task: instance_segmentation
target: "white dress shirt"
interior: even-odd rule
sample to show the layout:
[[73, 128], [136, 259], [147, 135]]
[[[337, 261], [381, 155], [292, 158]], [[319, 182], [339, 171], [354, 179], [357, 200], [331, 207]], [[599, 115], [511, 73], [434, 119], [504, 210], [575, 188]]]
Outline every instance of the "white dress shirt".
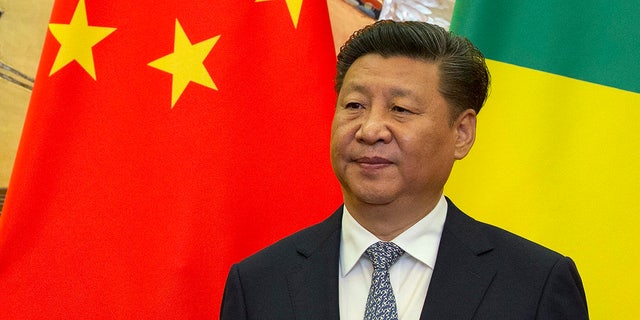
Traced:
[[[390, 268], [390, 279], [397, 305], [399, 320], [410, 320], [419, 319], [426, 296], [436, 259], [447, 210], [447, 203], [443, 195], [435, 208], [422, 219], [391, 241], [405, 250], [405, 254]], [[370, 245], [380, 240], [359, 224], [351, 215], [345, 205], [342, 220], [339, 267], [339, 299], [340, 319], [347, 320], [363, 319], [373, 271], [373, 267], [369, 259], [363, 254]]]

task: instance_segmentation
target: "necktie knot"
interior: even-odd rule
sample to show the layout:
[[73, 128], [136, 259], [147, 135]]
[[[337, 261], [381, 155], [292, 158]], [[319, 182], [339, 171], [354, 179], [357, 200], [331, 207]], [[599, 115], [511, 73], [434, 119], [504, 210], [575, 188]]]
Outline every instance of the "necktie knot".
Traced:
[[386, 271], [403, 255], [405, 251], [398, 246], [392, 242], [386, 242], [380, 241], [373, 244], [366, 249], [365, 253], [371, 261], [375, 270]]

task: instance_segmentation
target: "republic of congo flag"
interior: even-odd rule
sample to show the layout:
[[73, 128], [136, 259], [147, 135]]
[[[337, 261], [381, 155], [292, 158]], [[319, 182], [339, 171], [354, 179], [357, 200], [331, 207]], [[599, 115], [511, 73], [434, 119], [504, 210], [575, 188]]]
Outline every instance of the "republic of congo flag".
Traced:
[[488, 102], [479, 115], [478, 138], [470, 156], [457, 164], [446, 191], [478, 218], [504, 227], [572, 257], [576, 262], [583, 279], [592, 319], [640, 319], [640, 231], [640, 66], [640, 7], [634, 1], [563, 1], [457, 0], [451, 30], [470, 38], [487, 56], [492, 78], [492, 88]]
[[335, 56], [326, 1], [302, 0], [253, 1], [167, 0], [56, 0], [53, 9], [32, 96], [0, 224], [0, 319], [216, 319], [229, 265], [288, 234], [323, 219], [340, 204], [340, 193], [329, 163], [329, 134], [335, 102], [333, 87]]

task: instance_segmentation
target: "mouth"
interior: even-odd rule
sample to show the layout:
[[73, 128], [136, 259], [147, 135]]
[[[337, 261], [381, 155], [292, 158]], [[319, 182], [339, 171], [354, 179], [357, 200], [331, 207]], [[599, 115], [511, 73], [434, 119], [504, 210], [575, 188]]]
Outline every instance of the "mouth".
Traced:
[[356, 163], [362, 167], [369, 168], [382, 168], [390, 165], [394, 163], [393, 162], [385, 158], [381, 157], [362, 157], [355, 159], [355, 163]]

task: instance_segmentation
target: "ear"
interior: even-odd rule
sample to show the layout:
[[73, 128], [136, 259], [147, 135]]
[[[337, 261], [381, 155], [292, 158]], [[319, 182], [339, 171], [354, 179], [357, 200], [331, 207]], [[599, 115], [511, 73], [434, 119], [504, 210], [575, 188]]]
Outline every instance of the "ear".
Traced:
[[455, 151], [454, 155], [456, 160], [463, 159], [469, 152], [475, 141], [476, 127], [476, 119], [477, 121], [476, 112], [472, 109], [465, 109], [458, 117], [454, 123], [454, 128], [456, 136], [455, 147]]

